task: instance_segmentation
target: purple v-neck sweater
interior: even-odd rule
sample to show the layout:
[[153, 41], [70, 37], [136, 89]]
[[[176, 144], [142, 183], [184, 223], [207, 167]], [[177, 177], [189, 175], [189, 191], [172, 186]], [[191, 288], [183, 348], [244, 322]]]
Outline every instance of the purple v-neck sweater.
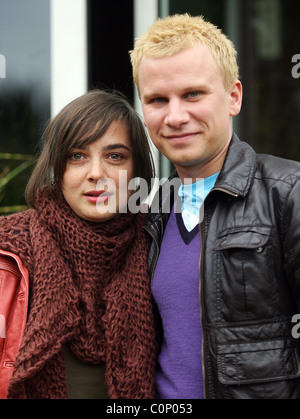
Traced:
[[163, 239], [160, 253], [153, 281], [152, 290], [154, 298], [159, 309], [163, 324], [164, 336], [161, 352], [158, 359], [159, 367], [157, 371], [156, 379], [158, 398], [163, 399], [204, 399], [202, 364], [202, 335], [200, 307], [199, 276], [200, 241], [199, 226], [189, 233], [184, 225], [181, 214], [175, 214], [173, 209]]

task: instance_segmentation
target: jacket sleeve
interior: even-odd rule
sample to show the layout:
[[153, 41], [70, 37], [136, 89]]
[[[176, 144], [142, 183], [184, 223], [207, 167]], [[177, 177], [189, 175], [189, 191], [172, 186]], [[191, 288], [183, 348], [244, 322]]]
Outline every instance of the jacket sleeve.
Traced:
[[299, 315], [300, 313], [300, 177], [298, 177], [291, 190], [286, 201], [283, 219], [284, 231], [284, 241], [283, 245], [284, 251], [284, 269], [287, 280], [291, 288], [292, 296], [296, 302]]
[[23, 265], [19, 257], [11, 253], [0, 250], [0, 399], [6, 399], [9, 385], [14, 369], [14, 365], [24, 334], [27, 318], [28, 305], [29, 285], [29, 275], [27, 270]]

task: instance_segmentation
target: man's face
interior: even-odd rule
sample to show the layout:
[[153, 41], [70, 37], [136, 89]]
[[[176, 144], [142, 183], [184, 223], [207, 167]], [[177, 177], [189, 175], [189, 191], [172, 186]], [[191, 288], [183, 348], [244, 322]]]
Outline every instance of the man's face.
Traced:
[[[237, 79], [229, 90], [225, 90], [223, 79], [219, 68], [208, 47], [200, 44], [186, 49], [175, 55], [161, 58], [142, 58], [139, 74], [139, 90], [146, 125], [150, 136], [154, 144], [162, 154], [175, 164], [180, 177], [188, 172], [190, 176], [207, 177], [211, 173], [204, 173], [206, 168], [229, 144], [232, 134], [232, 117], [238, 114], [241, 108], [242, 90], [241, 84]], [[214, 167], [213, 172], [220, 171], [223, 161], [217, 171]]]

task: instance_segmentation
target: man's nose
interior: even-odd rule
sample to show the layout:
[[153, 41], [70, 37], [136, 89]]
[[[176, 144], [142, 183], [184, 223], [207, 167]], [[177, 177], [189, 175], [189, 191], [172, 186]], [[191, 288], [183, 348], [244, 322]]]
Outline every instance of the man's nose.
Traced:
[[174, 128], [178, 128], [182, 125], [187, 123], [189, 120], [189, 114], [184, 104], [179, 100], [170, 100], [169, 104], [168, 105], [168, 110], [167, 114], [165, 118], [165, 123], [170, 126]]

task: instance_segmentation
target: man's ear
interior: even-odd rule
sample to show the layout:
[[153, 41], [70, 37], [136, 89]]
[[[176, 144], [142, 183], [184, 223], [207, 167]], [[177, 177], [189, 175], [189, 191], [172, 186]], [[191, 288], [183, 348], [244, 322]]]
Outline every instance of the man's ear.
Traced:
[[242, 83], [238, 80], [236, 80], [233, 85], [230, 92], [230, 116], [235, 117], [233, 116], [237, 116], [240, 113], [242, 105], [243, 94], [243, 90]]

